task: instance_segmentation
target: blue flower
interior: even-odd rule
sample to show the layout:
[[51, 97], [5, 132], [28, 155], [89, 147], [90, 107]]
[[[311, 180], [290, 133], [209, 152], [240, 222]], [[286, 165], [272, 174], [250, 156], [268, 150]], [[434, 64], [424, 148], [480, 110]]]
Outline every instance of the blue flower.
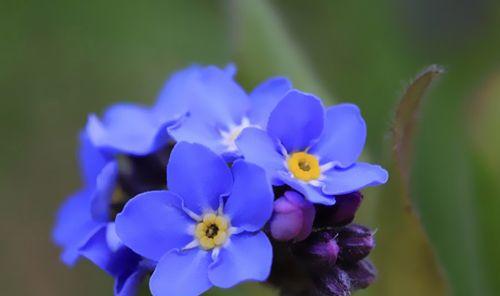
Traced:
[[86, 134], [82, 132], [81, 139], [80, 162], [83, 172], [83, 188], [75, 194], [69, 197], [59, 210], [53, 233], [53, 238], [56, 243], [63, 248], [62, 261], [69, 265], [74, 265], [80, 256], [86, 257], [115, 278], [115, 295], [134, 295], [139, 279], [144, 278], [151, 268], [142, 258], [124, 245], [119, 239], [115, 231], [115, 223], [111, 220], [110, 205], [117, 181], [117, 163], [103, 154], [91, 144]]
[[360, 162], [356, 162], [362, 151], [366, 137], [366, 126], [357, 106], [350, 104], [340, 104], [325, 109], [319, 99], [312, 95], [293, 90], [289, 92], [277, 105], [270, 115], [267, 127], [267, 132], [259, 129], [251, 128], [245, 129], [236, 141], [237, 145], [245, 160], [258, 165], [265, 169], [273, 185], [287, 184], [304, 195], [310, 202], [328, 205], [333, 205], [335, 201], [334, 196], [354, 192], [364, 187], [377, 185], [385, 183], [388, 177], [388, 172], [379, 166]]
[[[152, 107], [126, 103], [122, 103], [111, 106], [104, 114], [101, 121], [95, 114], [90, 115], [86, 127], [86, 131], [93, 144], [101, 150], [110, 153], [143, 156], [155, 151], [166, 144], [170, 138], [167, 132], [167, 127], [174, 124], [189, 112], [190, 93], [188, 91], [194, 76], [199, 72], [199, 66], [193, 66], [172, 74], [159, 94], [157, 101]], [[235, 70], [229, 66], [225, 71], [226, 75], [231, 75]]]
[[169, 132], [176, 141], [184, 141], [201, 144], [209, 148], [218, 154], [233, 158], [238, 155], [235, 140], [244, 128], [250, 127], [265, 128], [270, 113], [283, 96], [290, 90], [291, 84], [287, 79], [279, 77], [269, 79], [258, 86], [248, 95], [233, 79], [235, 68], [231, 66], [224, 70], [213, 66], [205, 67], [194, 66], [182, 72], [179, 79], [167, 89], [163, 91], [158, 104], [177, 106], [181, 100], [189, 116], [184, 117], [179, 123], [170, 127]]
[[148, 259], [158, 262], [150, 281], [150, 289], [154, 295], [199, 295], [213, 286], [225, 288], [231, 287], [242, 281], [251, 280], [263, 281], [269, 276], [272, 259], [272, 247], [266, 235], [260, 230], [270, 218], [273, 206], [273, 192], [263, 170], [257, 166], [241, 160], [236, 160], [230, 169], [222, 158], [204, 146], [180, 142], [173, 148], [167, 168], [167, 179], [168, 191], [151, 191], [140, 194], [129, 201], [122, 212], [116, 217], [116, 229], [121, 240], [134, 251]]

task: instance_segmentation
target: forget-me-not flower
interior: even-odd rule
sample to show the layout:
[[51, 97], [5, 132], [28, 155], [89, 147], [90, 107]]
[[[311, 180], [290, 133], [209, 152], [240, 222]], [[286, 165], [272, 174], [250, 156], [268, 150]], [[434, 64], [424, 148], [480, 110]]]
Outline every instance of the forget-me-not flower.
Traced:
[[234, 158], [238, 153], [235, 141], [243, 129], [250, 127], [265, 128], [269, 115], [273, 109], [291, 87], [291, 83], [285, 78], [277, 77], [269, 79], [260, 84], [249, 94], [238, 84], [234, 80], [234, 68], [220, 69], [214, 66], [202, 67], [194, 66], [183, 71], [184, 75], [176, 81], [176, 91], [164, 91], [158, 100], [164, 104], [177, 106], [181, 100], [189, 114], [175, 125], [170, 126], [169, 131], [172, 137], [177, 141], [185, 141], [204, 145], [218, 154]]
[[111, 202], [117, 182], [117, 162], [103, 154], [91, 143], [86, 134], [82, 133], [81, 137], [80, 164], [82, 168], [84, 185], [82, 189], [67, 199], [58, 212], [57, 219], [53, 234], [54, 241], [63, 248], [62, 261], [69, 265], [74, 265], [80, 256], [86, 257], [115, 278], [115, 295], [125, 296], [134, 295], [139, 283], [151, 269], [150, 263], [145, 261], [121, 242], [115, 231], [115, 225], [111, 218]]
[[329, 107], [325, 109], [319, 99], [312, 95], [293, 90], [287, 93], [272, 112], [267, 123], [267, 132], [259, 129], [251, 128], [245, 129], [236, 141], [237, 145], [245, 160], [258, 165], [265, 169], [274, 185], [287, 184], [304, 195], [310, 202], [331, 205], [335, 203], [335, 195], [343, 194], [357, 191], [364, 187], [382, 184], [386, 182], [388, 177], [387, 171], [379, 166], [356, 161], [362, 152], [366, 137], [366, 126], [357, 106], [350, 104], [341, 104]]
[[152, 191], [140, 194], [129, 201], [116, 220], [117, 233], [124, 243], [139, 254], [158, 263], [150, 281], [150, 289], [154, 295], [199, 295], [213, 286], [227, 288], [246, 280], [263, 281], [268, 277], [272, 261], [272, 249], [270, 241], [261, 230], [271, 216], [273, 205], [273, 192], [263, 170], [257, 166], [241, 160], [236, 160], [230, 169], [222, 158], [204, 146], [181, 142], [173, 148], [167, 168], [167, 179], [168, 191]]

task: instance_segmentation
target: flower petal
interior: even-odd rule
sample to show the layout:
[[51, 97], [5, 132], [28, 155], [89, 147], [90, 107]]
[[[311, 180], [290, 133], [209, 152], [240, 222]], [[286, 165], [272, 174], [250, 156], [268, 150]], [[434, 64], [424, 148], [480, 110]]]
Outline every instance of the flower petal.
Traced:
[[237, 68], [235, 64], [234, 63], [230, 63], [225, 66], [223, 70], [228, 76], [228, 77], [233, 78], [237, 73]]
[[274, 185], [273, 179], [277, 171], [284, 170], [284, 165], [285, 161], [284, 157], [278, 152], [276, 143], [274, 143], [267, 133], [262, 130], [255, 128], [245, 128], [236, 141], [236, 145], [246, 161], [253, 163], [263, 168]]
[[155, 105], [153, 108], [154, 112], [159, 119], [165, 122], [175, 118], [179, 118], [187, 114], [189, 111], [190, 94], [189, 89], [198, 72], [201, 71], [202, 67], [198, 65], [193, 65], [182, 70], [176, 72], [171, 75], [162, 89], [159, 94]]
[[52, 235], [54, 241], [58, 245], [64, 248], [61, 258], [64, 263], [68, 265], [74, 265], [76, 262], [79, 256], [78, 248], [93, 234], [100, 225], [101, 224], [92, 220], [90, 209], [90, 195], [93, 193], [89, 190], [82, 190], [69, 197], [62, 205], [58, 212], [55, 226]]
[[310, 152], [319, 156], [322, 163], [331, 162], [339, 163], [343, 167], [348, 167], [356, 161], [362, 152], [366, 139], [366, 125], [364, 120], [361, 115], [359, 108], [353, 104], [340, 104], [327, 108], [326, 115], [325, 128], [322, 135], [316, 144], [310, 150]]
[[323, 130], [324, 120], [324, 109], [320, 100], [312, 95], [300, 92], [296, 90], [292, 90], [286, 94], [284, 98], [280, 101], [270, 115], [267, 128], [270, 135], [279, 139], [288, 152], [303, 151], [314, 143], [320, 136]]
[[135, 270], [131, 272], [122, 274], [116, 277], [115, 276], [114, 295], [119, 296], [136, 296], [139, 287], [142, 282], [150, 271], [149, 267], [148, 267], [140, 262]]
[[326, 205], [331, 205], [335, 204], [335, 196], [329, 196], [323, 193], [320, 188], [314, 186], [298, 180], [294, 178], [285, 172], [279, 172], [279, 178], [285, 183], [294, 189], [300, 192], [305, 198], [311, 202]]
[[123, 245], [123, 244], [116, 249], [108, 243], [108, 229], [109, 225], [104, 224], [85, 244], [81, 246], [79, 250], [81, 254], [99, 267], [113, 276], [117, 276], [124, 273], [130, 273], [135, 270], [141, 258], [131, 250]]
[[225, 161], [207, 148], [198, 144], [192, 144], [184, 142], [180, 142], [173, 147], [167, 169], [167, 180], [168, 188], [182, 197], [185, 206], [190, 210], [200, 214], [209, 209], [216, 210], [219, 205], [219, 198], [230, 193], [232, 185], [232, 175]]
[[116, 231], [123, 243], [139, 254], [151, 260], [157, 261], [167, 252], [173, 249], [178, 249], [183, 247], [192, 241], [193, 237], [188, 228], [195, 222], [185, 214], [181, 208], [181, 199], [174, 193], [167, 191], [151, 191], [139, 195], [130, 200], [125, 206], [122, 212], [116, 216]]
[[192, 95], [191, 115], [196, 116], [201, 116], [209, 123], [226, 126], [235, 123], [239, 123], [248, 110], [250, 103], [248, 96], [245, 92], [225, 71], [213, 66], [208, 66], [198, 73], [197, 80], [191, 89]]
[[90, 115], [86, 128], [86, 130], [93, 144], [100, 148], [113, 153], [121, 153], [137, 155], [144, 155], [156, 150], [167, 142], [168, 138], [165, 127], [172, 122], [165, 122], [158, 119], [155, 115], [152, 109], [132, 104], [118, 104], [109, 108], [106, 112], [102, 121], [98, 119], [95, 115]]
[[325, 178], [322, 182], [324, 183], [323, 192], [326, 194], [336, 195], [350, 193], [361, 189], [368, 186], [374, 186], [386, 183], [388, 179], [388, 174], [386, 170], [379, 166], [366, 163], [357, 163], [346, 169], [338, 169], [334, 168], [324, 172]]
[[154, 296], [167, 295], [175, 295], [192, 296], [199, 295], [211, 288], [212, 285], [208, 278], [208, 269], [211, 262], [211, 257], [209, 252], [197, 248], [184, 251], [172, 251], [163, 256], [157, 265], [155, 270], [152, 275], [150, 281], [150, 290]]
[[228, 216], [231, 221], [231, 225], [249, 231], [257, 231], [261, 229], [270, 218], [272, 213], [274, 195], [270, 184], [263, 169], [255, 165], [238, 159], [233, 165], [232, 169], [234, 180], [232, 192], [227, 201], [224, 208], [224, 214]]
[[111, 199], [115, 190], [118, 176], [118, 165], [116, 161], [112, 161], [107, 164], [102, 170], [100, 174], [96, 177], [96, 186], [93, 196], [92, 194], [91, 209], [92, 215], [95, 220], [102, 222], [106, 222], [110, 220]]
[[211, 125], [221, 125], [225, 126], [235, 123], [239, 123], [249, 108], [249, 100], [244, 90], [231, 78], [230, 71], [226, 71], [213, 66], [204, 67], [194, 66], [183, 72], [178, 73], [162, 92], [158, 104], [158, 108], [162, 110], [168, 109], [170, 104], [177, 106], [179, 101], [183, 101], [185, 105], [181, 109], [183, 108], [193, 116], [198, 116]]
[[213, 127], [200, 120], [200, 118], [195, 116], [191, 116], [183, 118], [179, 122], [179, 123], [169, 128], [169, 134], [178, 142], [184, 141], [190, 143], [197, 143], [205, 146], [209, 148], [217, 154], [221, 154], [225, 152], [226, 148], [222, 143], [222, 138], [220, 133]]
[[272, 111], [285, 95], [290, 90], [292, 86], [291, 82], [287, 79], [283, 77], [275, 77], [267, 80], [260, 84], [251, 92], [250, 97], [252, 107], [248, 116], [251, 122], [265, 128], [270, 115]]
[[109, 162], [109, 158], [102, 153], [97, 147], [93, 145], [85, 131], [80, 134], [80, 145], [79, 156], [80, 166], [83, 172], [83, 176], [85, 185], [91, 187], [95, 186], [96, 179], [98, 175], [106, 164]]
[[210, 267], [208, 276], [210, 280], [215, 286], [223, 288], [229, 288], [241, 282], [250, 280], [259, 281], [263, 281], [267, 279], [270, 272], [272, 260], [272, 247], [270, 241], [263, 232], [253, 233], [244, 232], [240, 234], [231, 236], [229, 243], [222, 248], [217, 259]]

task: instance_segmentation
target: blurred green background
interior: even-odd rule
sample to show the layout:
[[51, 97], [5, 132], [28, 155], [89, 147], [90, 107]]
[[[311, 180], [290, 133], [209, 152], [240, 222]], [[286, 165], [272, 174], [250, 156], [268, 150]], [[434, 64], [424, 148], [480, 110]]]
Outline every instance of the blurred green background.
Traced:
[[[78, 130], [85, 124], [87, 113], [98, 112], [116, 101], [152, 102], [168, 74], [193, 62], [223, 65], [233, 60], [239, 67], [238, 79], [248, 90], [272, 74], [289, 76], [297, 87], [319, 94], [329, 103], [349, 101], [359, 104], [369, 127], [366, 159], [384, 164], [391, 169], [391, 183], [383, 188], [368, 190], [358, 220], [377, 229], [378, 246], [372, 256], [379, 270], [379, 282], [359, 295], [500, 295], [500, 2], [484, 0], [425, 0], [293, 1], [289, 0], [205, 1], [68, 1], [0, 0], [0, 235], [0, 290], [2, 295], [111, 295], [112, 281], [86, 261], [71, 270], [58, 261], [58, 251], [50, 242], [50, 233], [56, 210], [64, 197], [80, 186], [76, 157]], [[413, 162], [409, 195], [401, 193], [401, 181], [391, 159], [391, 126], [398, 101], [408, 82], [424, 67], [434, 63], [442, 64], [448, 71], [433, 88], [420, 110], [419, 125], [412, 156]], [[273, 295], [272, 291], [246, 285], [232, 292], [213, 291], [211, 295]]]

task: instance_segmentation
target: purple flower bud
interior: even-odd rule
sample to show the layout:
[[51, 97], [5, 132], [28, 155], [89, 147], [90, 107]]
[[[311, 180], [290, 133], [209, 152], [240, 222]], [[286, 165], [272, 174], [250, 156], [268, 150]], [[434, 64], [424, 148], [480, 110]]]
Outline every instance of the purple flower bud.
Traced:
[[316, 268], [319, 267], [328, 267], [332, 266], [336, 263], [337, 259], [340, 249], [335, 239], [335, 233], [328, 231], [321, 231], [312, 234], [304, 241], [294, 246], [294, 251], [297, 255], [306, 260]]
[[336, 265], [327, 270], [320, 273], [315, 282], [316, 290], [313, 295], [330, 296], [349, 296], [353, 291], [366, 288], [376, 280], [376, 270], [369, 260], [363, 260], [354, 264], [341, 267]]
[[372, 263], [366, 259], [360, 261], [354, 265], [350, 265], [344, 268], [344, 269], [348, 274], [350, 278], [351, 283], [351, 287], [353, 290], [358, 289], [362, 289], [366, 288], [375, 281], [376, 277], [376, 270]]
[[349, 194], [341, 195], [336, 196], [336, 202], [334, 206], [317, 206], [318, 211], [315, 225], [319, 227], [330, 226], [341, 226], [346, 225], [352, 222], [355, 216], [355, 214], [361, 203], [364, 196], [359, 192], [354, 192]]
[[369, 229], [361, 225], [351, 224], [351, 225], [344, 227], [340, 229], [337, 238], [337, 242], [340, 248], [339, 260], [344, 263], [355, 263], [361, 260], [366, 257], [375, 246], [375, 241], [373, 236], [373, 232]]
[[270, 222], [270, 228], [272, 237], [279, 241], [285, 241], [292, 240], [301, 241], [308, 237], [311, 232], [313, 222], [315, 215], [315, 208], [310, 202], [304, 199], [302, 195], [294, 191], [286, 191], [283, 196], [277, 199], [274, 203], [274, 208], [273, 215]]
[[312, 295], [331, 296], [347, 296], [351, 295], [351, 281], [348, 273], [343, 270], [338, 266], [334, 266], [326, 272], [322, 273], [320, 277], [316, 281], [316, 292]]

